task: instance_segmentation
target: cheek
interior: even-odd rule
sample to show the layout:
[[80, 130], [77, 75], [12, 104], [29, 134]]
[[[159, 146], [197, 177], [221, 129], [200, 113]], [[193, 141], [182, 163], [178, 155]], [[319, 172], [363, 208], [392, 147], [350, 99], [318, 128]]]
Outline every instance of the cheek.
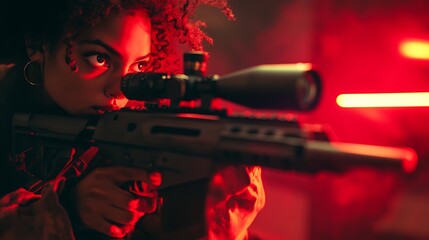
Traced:
[[[70, 67], [65, 61], [66, 50], [63, 48], [52, 51], [46, 51], [45, 55], [44, 78], [44, 86], [47, 93], [54, 102], [66, 111], [72, 114], [88, 113], [88, 109], [98, 103], [105, 101], [104, 96], [105, 80], [101, 73], [90, 73], [83, 68], [77, 72], [73, 72]], [[78, 60], [78, 68], [80, 65]]]
[[64, 64], [49, 64], [46, 69], [45, 74], [45, 81], [44, 83], [47, 94], [51, 97], [53, 101], [66, 111], [70, 113], [78, 113], [86, 109], [91, 106], [96, 104], [97, 100], [95, 99], [102, 97], [104, 87], [101, 80], [96, 81], [95, 79], [89, 81], [87, 75], [74, 72], [72, 72], [68, 65]]

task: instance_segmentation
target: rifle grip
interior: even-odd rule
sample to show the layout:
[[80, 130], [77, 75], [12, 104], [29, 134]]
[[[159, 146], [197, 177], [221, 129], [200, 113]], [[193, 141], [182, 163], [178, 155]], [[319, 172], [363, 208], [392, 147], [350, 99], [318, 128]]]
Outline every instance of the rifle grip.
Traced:
[[[148, 184], [144, 182], [138, 181], [131, 181], [121, 185], [120, 188], [131, 193], [136, 197], [141, 199], [144, 201], [140, 201], [138, 208], [146, 214], [152, 213], [156, 211], [159, 199], [158, 198], [158, 192], [150, 188]], [[104, 234], [91, 229], [85, 229], [82, 231], [78, 231], [79, 234], [77, 239], [84, 240], [90, 240], [94, 239], [103, 240], [131, 240], [131, 235], [127, 235], [123, 238], [116, 238], [110, 237]]]

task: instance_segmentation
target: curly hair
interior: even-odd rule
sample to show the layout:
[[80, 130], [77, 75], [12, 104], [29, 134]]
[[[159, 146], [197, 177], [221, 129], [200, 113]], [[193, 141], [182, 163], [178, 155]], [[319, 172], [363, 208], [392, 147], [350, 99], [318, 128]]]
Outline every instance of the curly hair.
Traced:
[[[212, 43], [212, 39], [200, 28], [205, 27], [204, 22], [193, 19], [195, 10], [200, 5], [204, 4], [221, 9], [230, 20], [235, 18], [226, 0], [60, 0], [41, 0], [37, 1], [27, 0], [10, 0], [9, 2], [5, 1], [1, 7], [5, 11], [1, 14], [5, 19], [1, 22], [8, 38], [3, 38], [0, 47], [0, 55], [4, 58], [15, 59], [25, 57], [25, 39], [31, 39], [35, 46], [29, 47], [38, 47], [37, 45], [45, 42], [54, 43], [71, 40], [87, 27], [93, 26], [112, 13], [119, 13], [125, 11], [146, 10], [150, 16], [152, 27], [152, 41], [149, 65], [149, 69], [154, 71], [161, 70], [177, 71], [179, 57], [177, 53], [178, 44], [187, 44], [194, 50], [203, 50], [202, 41]], [[63, 39], [66, 35], [70, 39]]]

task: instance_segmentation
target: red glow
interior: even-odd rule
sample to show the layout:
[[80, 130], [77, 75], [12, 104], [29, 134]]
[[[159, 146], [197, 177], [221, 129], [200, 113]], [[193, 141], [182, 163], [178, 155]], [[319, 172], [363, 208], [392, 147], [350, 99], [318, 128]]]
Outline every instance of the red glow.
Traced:
[[185, 118], [199, 119], [206, 120], [218, 120], [219, 118], [218, 116], [212, 115], [195, 114], [191, 113], [181, 113], [177, 114], [178, 117]]
[[408, 40], [402, 42], [399, 47], [399, 50], [402, 55], [408, 58], [429, 60], [429, 41], [425, 40]]
[[358, 94], [341, 94], [337, 97], [336, 101], [339, 106], [345, 108], [373, 107], [425, 107], [429, 106], [429, 92], [407, 92], [402, 93], [380, 93]]
[[390, 159], [400, 161], [402, 164], [403, 171], [407, 173], [412, 173], [416, 169], [418, 158], [416, 153], [413, 149], [409, 148], [397, 148], [381, 146], [378, 146], [359, 144], [341, 143], [337, 142], [333, 142], [332, 145], [335, 148], [341, 151], [359, 155], [363, 153], [367, 156], [373, 156], [371, 157]]
[[110, 228], [110, 233], [116, 237], [121, 238], [125, 235], [124, 234], [122, 230], [118, 227], [114, 225], [111, 225]]
[[418, 158], [417, 153], [412, 149], [408, 149], [408, 152], [405, 153], [404, 158], [403, 164], [403, 168], [406, 173], [413, 173], [417, 166]]
[[128, 103], [128, 99], [126, 98], [117, 98], [113, 100], [116, 101], [115, 107], [116, 106], [120, 106], [118, 107], [123, 108]]

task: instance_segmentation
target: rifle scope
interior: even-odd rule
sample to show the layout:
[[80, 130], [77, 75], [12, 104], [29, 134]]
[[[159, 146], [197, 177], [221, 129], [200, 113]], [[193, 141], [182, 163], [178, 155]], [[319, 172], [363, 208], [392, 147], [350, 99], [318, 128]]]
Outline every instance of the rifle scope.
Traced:
[[151, 101], [159, 99], [170, 99], [176, 101], [218, 97], [242, 105], [253, 108], [280, 110], [292, 110], [305, 111], [313, 109], [319, 103], [321, 92], [321, 80], [319, 75], [316, 71], [312, 70], [310, 64], [297, 63], [299, 64], [282, 64], [262, 65], [248, 68], [222, 76], [216, 76], [187, 75], [181, 74], [173, 75], [162, 73], [134, 73], [124, 76], [121, 83], [121, 89], [126, 97], [131, 100]]

